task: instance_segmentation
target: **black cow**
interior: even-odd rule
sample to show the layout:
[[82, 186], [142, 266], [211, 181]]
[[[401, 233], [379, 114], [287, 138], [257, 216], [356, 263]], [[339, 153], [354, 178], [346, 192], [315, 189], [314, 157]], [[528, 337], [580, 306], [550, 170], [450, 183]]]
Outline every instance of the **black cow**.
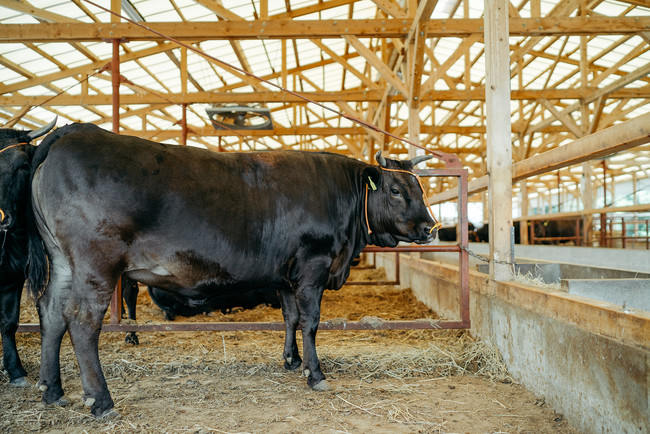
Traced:
[[[152, 302], [162, 310], [165, 320], [174, 321], [177, 316], [191, 317], [196, 315], [205, 314], [218, 310], [225, 314], [231, 312], [233, 308], [252, 309], [260, 305], [267, 305], [277, 309], [281, 307], [279, 297], [275, 291], [269, 291], [264, 288], [253, 288], [234, 293], [220, 293], [215, 287], [215, 293], [209, 292], [209, 298], [197, 300], [185, 297], [176, 292], [167, 291], [162, 289], [149, 286], [147, 289]], [[122, 295], [128, 311], [128, 318], [135, 321], [137, 300], [139, 290], [138, 283], [123, 275], [121, 283]], [[139, 345], [139, 339], [136, 332], [126, 332], [125, 342], [130, 344]]]
[[[328, 388], [314, 347], [324, 289], [340, 289], [349, 275], [351, 261], [369, 243], [381, 246], [395, 246], [399, 241], [429, 243], [435, 235], [435, 225], [423, 201], [423, 192], [411, 168], [431, 155], [401, 162], [377, 155], [378, 167], [336, 154], [290, 151], [243, 153], [215, 153], [195, 148], [160, 144], [133, 137], [112, 134], [92, 125], [80, 124], [63, 127], [65, 135], [48, 136], [34, 156], [34, 164], [44, 161], [32, 177], [32, 201], [41, 241], [30, 231], [30, 286], [37, 300], [42, 332], [40, 383], [44, 403], [55, 403], [63, 397], [58, 356], [62, 336], [69, 331], [80, 369], [85, 403], [98, 418], [112, 411], [113, 404], [98, 358], [98, 342], [102, 321], [120, 275], [197, 300], [207, 300], [212, 293], [261, 288], [279, 292], [286, 329], [283, 355], [286, 369], [295, 370], [301, 366], [310, 387], [319, 390]], [[304, 363], [299, 354], [295, 334], [298, 326], [302, 329]], [[49, 282], [47, 278], [46, 253], [49, 258]]]
[[[571, 219], [569, 220], [537, 220], [534, 222], [535, 244], [555, 244], [559, 241], [536, 240], [539, 238], [548, 237], [575, 237], [575, 220]], [[485, 224], [484, 226], [476, 230], [476, 234], [479, 242], [489, 242], [489, 225]], [[513, 222], [515, 238], [515, 244], [520, 244], [520, 221]], [[532, 221], [527, 221], [529, 236], [529, 242], [531, 239], [531, 231]], [[558, 242], [567, 242], [572, 240], [567, 239]]]
[[[457, 241], [457, 226], [449, 226], [447, 227], [442, 227], [438, 229], [438, 237], [440, 241]], [[474, 241], [478, 241], [476, 233], [476, 229], [472, 223], [468, 221], [468, 239], [470, 242]]]
[[[475, 234], [477, 242], [489, 242], [489, 224], [487, 223], [480, 228], [476, 229]], [[521, 240], [520, 231], [520, 222], [516, 220], [513, 224], [514, 230], [515, 244], [520, 244], [520, 238]]]
[[29, 198], [29, 169], [35, 146], [29, 144], [32, 140], [45, 134], [55, 126], [56, 120], [42, 128], [31, 131], [22, 131], [10, 129], [0, 129], [0, 328], [2, 339], [4, 368], [8, 373], [11, 385], [28, 386], [27, 374], [22, 365], [17, 351], [15, 336], [19, 321], [21, 297], [26, 278], [27, 254], [27, 234], [26, 230], [27, 206]]
[[[579, 239], [575, 238], [581, 234], [576, 234], [576, 218], [572, 219], [551, 219], [540, 221], [535, 221], [535, 237], [543, 239], [536, 240], [536, 243], [543, 244], [561, 244], [570, 242], [579, 243]], [[544, 239], [542, 238], [556, 238], [555, 240]]]

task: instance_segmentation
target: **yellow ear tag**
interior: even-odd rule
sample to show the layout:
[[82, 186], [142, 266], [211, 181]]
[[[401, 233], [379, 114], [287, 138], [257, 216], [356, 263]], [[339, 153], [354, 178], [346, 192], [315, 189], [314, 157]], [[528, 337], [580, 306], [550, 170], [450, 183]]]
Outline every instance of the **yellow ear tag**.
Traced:
[[371, 187], [373, 191], [376, 191], [377, 189], [376, 185], [374, 183], [370, 177], [368, 177], [369, 182]]

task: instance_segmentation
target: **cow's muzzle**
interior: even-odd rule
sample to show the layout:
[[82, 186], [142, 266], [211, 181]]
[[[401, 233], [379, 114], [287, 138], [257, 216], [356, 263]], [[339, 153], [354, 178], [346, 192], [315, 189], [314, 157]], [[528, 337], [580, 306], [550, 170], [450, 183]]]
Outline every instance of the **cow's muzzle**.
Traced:
[[437, 234], [438, 225], [433, 222], [425, 222], [420, 225], [418, 229], [419, 229], [419, 236], [413, 240], [417, 244], [427, 244], [433, 241]]

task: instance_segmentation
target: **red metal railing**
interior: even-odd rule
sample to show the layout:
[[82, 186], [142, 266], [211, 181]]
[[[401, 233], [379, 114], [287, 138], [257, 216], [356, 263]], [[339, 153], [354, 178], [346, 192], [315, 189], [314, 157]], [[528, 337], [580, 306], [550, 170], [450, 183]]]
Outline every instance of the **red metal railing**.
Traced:
[[[639, 219], [632, 217], [627, 219], [624, 217], [608, 217], [605, 215], [600, 222], [600, 226], [604, 226], [604, 232], [601, 227], [599, 228], [600, 238], [600, 245], [603, 247], [615, 247], [628, 248], [628, 242], [638, 242], [645, 245], [645, 249], [650, 249], [650, 219]], [[637, 235], [637, 230], [645, 228], [645, 235]], [[628, 227], [634, 228], [634, 235], [628, 235]], [[616, 240], [620, 240], [620, 245], [615, 245]]]

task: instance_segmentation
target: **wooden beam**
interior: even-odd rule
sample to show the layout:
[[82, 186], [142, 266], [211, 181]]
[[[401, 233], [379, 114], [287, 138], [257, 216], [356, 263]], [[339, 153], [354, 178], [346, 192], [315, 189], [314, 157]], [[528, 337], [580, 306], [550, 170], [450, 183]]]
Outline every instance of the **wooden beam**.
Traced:
[[[582, 104], [587, 104], [598, 99], [611, 93], [641, 78], [648, 76], [650, 73], [650, 63], [643, 66], [603, 88], [596, 91], [582, 100], [572, 104], [563, 110], [558, 115], [563, 116], [577, 110], [579, 110]], [[528, 133], [531, 133], [547, 125], [550, 125], [555, 119], [551, 118], [530, 127]]]
[[[646, 114], [630, 120], [613, 126], [576, 140], [566, 145], [561, 146], [518, 162], [512, 165], [513, 182], [521, 180], [537, 175], [584, 162], [605, 157], [612, 154], [650, 143], [650, 114]], [[484, 175], [468, 183], [468, 194], [475, 193], [485, 190], [488, 185], [488, 176]], [[429, 198], [431, 205], [451, 200], [457, 197], [457, 191], [453, 189], [433, 196]]]
[[[182, 40], [200, 41], [218, 39], [251, 39], [268, 38], [283, 39], [338, 38], [351, 35], [361, 38], [406, 38], [412, 25], [412, 19], [402, 18], [398, 19], [328, 20], [293, 20], [289, 19], [246, 21], [165, 23], [167, 22], [147, 23], [147, 26], [163, 34]], [[118, 37], [128, 40], [139, 40], [156, 41], [165, 39], [131, 23], [70, 23], [61, 22], [36, 24], [0, 24], [0, 42], [16, 43], [35, 42], [80, 42], [99, 41]], [[637, 34], [650, 31], [650, 17], [591, 17], [513, 18], [509, 20], [510, 36], [539, 36], [618, 34]], [[483, 33], [483, 19], [433, 19], [428, 21], [426, 31], [427, 37], [464, 37]]]
[[403, 95], [408, 98], [408, 90], [402, 80], [371, 50], [365, 45], [355, 36], [351, 35], [343, 36], [349, 44], [363, 57], [367, 60], [369, 64], [373, 66], [386, 81]]
[[391, 16], [397, 18], [403, 18], [407, 17], [407, 13], [399, 6], [396, 1], [390, 0], [372, 0], [386, 15]]
[[[213, 91], [209, 92], [191, 92], [185, 95], [172, 93], [166, 93], [164, 97], [154, 93], [122, 94], [122, 104], [184, 104], [217, 103], [304, 102], [304, 100], [289, 94], [271, 91], [259, 92], [228, 92]], [[73, 106], [85, 104], [94, 105], [105, 105], [110, 104], [110, 96], [98, 94], [86, 95], [72, 95], [64, 94], [50, 100], [51, 96], [28, 96], [17, 94], [6, 96], [0, 96], [0, 106], [10, 107], [21, 106], [28, 104], [50, 106]], [[356, 90], [337, 92], [301, 92], [302, 95], [319, 102], [354, 101], [381, 101], [384, 96], [384, 90]], [[442, 101], [481, 101], [485, 99], [485, 91], [483, 87], [469, 91], [432, 91], [421, 94], [420, 98], [421, 102]], [[554, 98], [560, 98], [559, 94], [564, 92], [566, 99], [578, 99], [585, 92], [581, 90], [547, 90], [529, 90], [525, 91], [512, 91], [511, 100], [534, 100], [547, 97]], [[622, 90], [608, 95], [608, 98], [650, 98], [650, 89], [642, 89], [629, 92]], [[567, 131], [566, 127], [558, 128], [553, 126], [551, 122], [545, 122], [544, 125], [536, 126], [534, 131]], [[402, 94], [391, 96], [393, 102], [402, 102], [407, 100]], [[93, 72], [93, 70], [82, 68], [76, 69], [76, 75]], [[123, 64], [125, 55], [121, 55]], [[39, 77], [34, 79], [40, 81]]]

